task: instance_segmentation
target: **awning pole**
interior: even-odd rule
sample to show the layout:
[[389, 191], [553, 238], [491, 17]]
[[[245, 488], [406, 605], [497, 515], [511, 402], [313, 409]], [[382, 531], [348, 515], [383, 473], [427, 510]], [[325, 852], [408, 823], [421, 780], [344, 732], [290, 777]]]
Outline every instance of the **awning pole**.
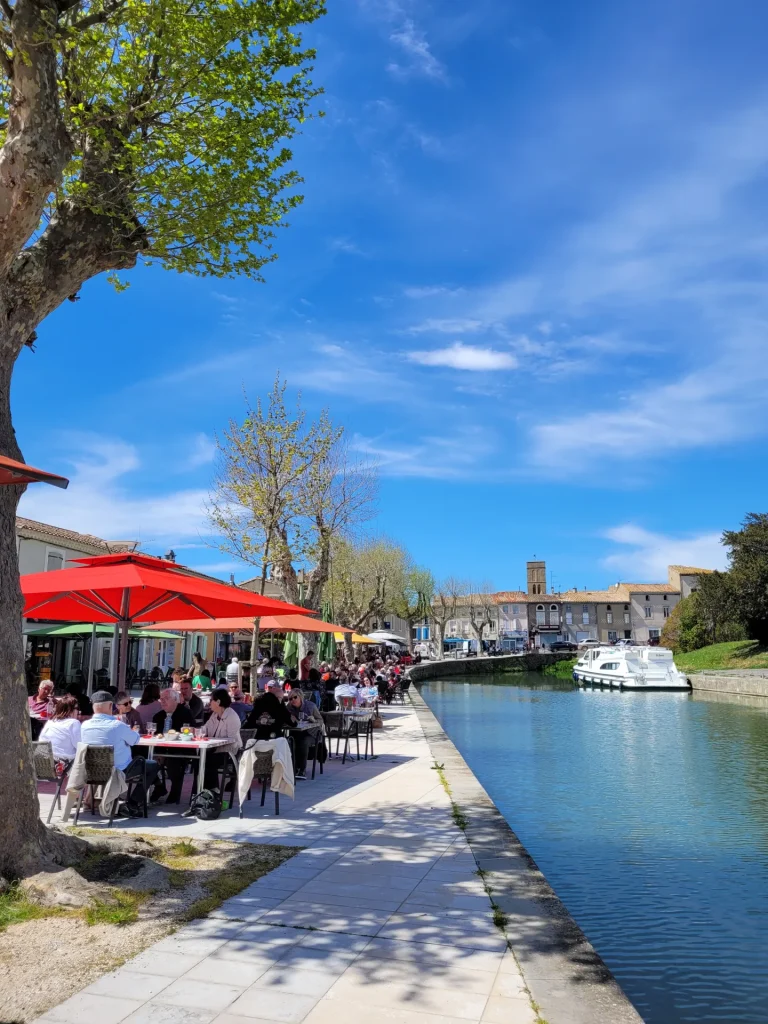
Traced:
[[89, 655], [87, 683], [87, 694], [90, 696], [93, 692], [93, 680], [95, 660], [96, 628], [96, 623], [93, 623], [92, 626]]
[[117, 677], [118, 667], [119, 641], [119, 622], [114, 623], [112, 642], [110, 652], [110, 668], [109, 673], [110, 681], [110, 685], [114, 686]]

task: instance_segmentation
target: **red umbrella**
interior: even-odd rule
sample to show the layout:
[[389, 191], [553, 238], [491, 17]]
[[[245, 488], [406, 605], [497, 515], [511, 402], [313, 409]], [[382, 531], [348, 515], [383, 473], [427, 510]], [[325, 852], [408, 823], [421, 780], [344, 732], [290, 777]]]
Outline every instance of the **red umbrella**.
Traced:
[[[269, 615], [260, 618], [259, 629], [264, 632], [278, 631], [317, 633], [334, 632], [354, 632], [350, 628], [321, 621], [309, 617], [310, 611], [306, 608], [302, 614]], [[205, 625], [204, 629], [222, 633], [252, 630], [254, 620], [241, 617], [215, 619]], [[199, 631], [201, 627], [200, 620], [187, 620], [166, 621], [155, 624], [156, 629], [166, 631]]]
[[119, 685], [124, 687], [127, 667], [128, 629], [134, 623], [157, 621], [160, 608], [167, 615], [183, 616], [187, 619], [197, 616], [201, 622], [225, 616], [246, 615], [252, 618], [269, 614], [301, 612], [305, 609], [225, 584], [204, 579], [186, 573], [175, 563], [137, 553], [121, 553], [76, 560], [78, 567], [21, 576], [21, 588], [25, 599], [24, 616], [64, 622], [118, 623], [121, 629]]
[[66, 490], [69, 482], [66, 478], [33, 467], [5, 456], [0, 456], [0, 485], [7, 485], [36, 482], [44, 482]]

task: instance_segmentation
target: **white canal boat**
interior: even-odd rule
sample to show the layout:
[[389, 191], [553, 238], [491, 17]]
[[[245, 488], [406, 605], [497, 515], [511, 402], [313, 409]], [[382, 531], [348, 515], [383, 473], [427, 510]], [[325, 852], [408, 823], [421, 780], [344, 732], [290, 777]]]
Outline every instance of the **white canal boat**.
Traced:
[[573, 678], [580, 685], [597, 685], [629, 690], [690, 690], [688, 678], [675, 666], [671, 650], [658, 647], [629, 647], [601, 646], [586, 649], [574, 667]]

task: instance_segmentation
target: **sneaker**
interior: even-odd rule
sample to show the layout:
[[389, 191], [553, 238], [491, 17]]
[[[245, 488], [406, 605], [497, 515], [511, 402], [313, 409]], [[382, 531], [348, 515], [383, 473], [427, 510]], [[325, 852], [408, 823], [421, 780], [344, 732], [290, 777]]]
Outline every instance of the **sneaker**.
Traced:
[[143, 818], [143, 808], [139, 806], [127, 804], [125, 806], [126, 816], [132, 818]]
[[307, 776], [304, 772], [297, 772], [295, 775], [295, 779], [298, 780], [306, 780]]

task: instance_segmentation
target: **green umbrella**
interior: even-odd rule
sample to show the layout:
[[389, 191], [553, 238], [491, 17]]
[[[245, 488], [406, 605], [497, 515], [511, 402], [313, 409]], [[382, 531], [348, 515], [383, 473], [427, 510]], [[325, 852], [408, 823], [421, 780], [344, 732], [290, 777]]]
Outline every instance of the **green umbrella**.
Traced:
[[[331, 662], [335, 656], [336, 646], [335, 639], [332, 633], [324, 633], [319, 635], [318, 646], [318, 660], [321, 661]], [[320, 617], [323, 622], [332, 622], [333, 611], [330, 601], [325, 601], [322, 605]]]
[[298, 637], [295, 632], [290, 632], [286, 634], [283, 653], [283, 661], [287, 668], [298, 668], [298, 656], [299, 652]]

